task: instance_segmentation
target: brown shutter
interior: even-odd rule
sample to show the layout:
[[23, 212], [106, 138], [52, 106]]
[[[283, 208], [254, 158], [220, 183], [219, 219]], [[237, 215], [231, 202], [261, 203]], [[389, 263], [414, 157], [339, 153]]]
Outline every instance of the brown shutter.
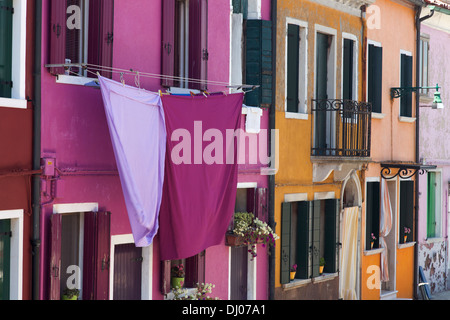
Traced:
[[[51, 14], [50, 37], [50, 64], [65, 64], [66, 32], [66, 20], [67, 0], [51, 0]], [[52, 74], [64, 74], [64, 67], [54, 67], [49, 69]]]
[[174, 76], [174, 58], [175, 27], [175, 0], [163, 0], [162, 3], [162, 74], [171, 77], [169, 78], [162, 78], [161, 86], [168, 87], [175, 85], [172, 77]]
[[[190, 0], [189, 3], [189, 72], [189, 78], [203, 80], [207, 80], [207, 72], [208, 50], [207, 46], [208, 24], [208, 4], [207, 0]], [[199, 81], [189, 84], [189, 87], [195, 89], [206, 90], [207, 86], [206, 82], [197, 83]]]
[[59, 214], [53, 214], [51, 217], [51, 230], [50, 253], [50, 287], [49, 300], [60, 300], [60, 291], [61, 257], [61, 238], [62, 216]]
[[84, 235], [83, 286], [83, 300], [109, 300], [109, 274], [110, 252], [110, 212], [90, 212], [85, 214], [84, 221], [85, 226]]
[[168, 294], [171, 290], [171, 261], [169, 260], [165, 260], [161, 261], [161, 290], [162, 294]]

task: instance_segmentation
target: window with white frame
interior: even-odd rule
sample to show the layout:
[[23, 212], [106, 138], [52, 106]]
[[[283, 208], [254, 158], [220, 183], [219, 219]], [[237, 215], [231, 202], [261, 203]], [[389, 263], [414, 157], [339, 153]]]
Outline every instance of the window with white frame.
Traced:
[[442, 213], [441, 206], [441, 175], [439, 171], [429, 171], [427, 175], [427, 238], [436, 238], [441, 236], [441, 217]]
[[0, 106], [5, 107], [26, 108], [25, 89], [25, 63], [26, 41], [26, 23], [27, 1], [17, 0], [1, 0], [0, 3]]
[[[419, 55], [419, 87], [425, 87], [429, 86], [429, 79], [428, 75], [429, 71], [429, 48], [430, 36], [423, 34], [420, 36]], [[428, 89], [420, 89], [420, 95], [428, 95], [429, 91]]]
[[285, 109], [287, 113], [295, 113], [306, 114], [307, 112], [307, 58], [307, 23], [293, 19], [287, 18], [286, 41], [286, 104]]

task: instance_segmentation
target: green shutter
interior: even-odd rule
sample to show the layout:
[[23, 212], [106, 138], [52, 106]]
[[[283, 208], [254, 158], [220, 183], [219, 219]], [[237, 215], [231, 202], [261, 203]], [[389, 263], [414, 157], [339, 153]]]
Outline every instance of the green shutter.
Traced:
[[232, 0], [233, 9], [233, 13], [242, 13], [243, 15], [243, 19], [247, 19], [248, 11], [248, 0]]
[[12, 76], [12, 0], [0, 0], [0, 97], [11, 98]]
[[343, 66], [343, 99], [353, 100], [353, 49], [354, 41], [348, 39], [344, 39]]
[[324, 269], [324, 273], [333, 273], [338, 271], [338, 267], [339, 247], [340, 243], [339, 238], [339, 226], [340, 204], [339, 199], [326, 199], [325, 202], [325, 223], [324, 230], [325, 234], [324, 236], [325, 240], [324, 249], [324, 258], [326, 263]]
[[379, 230], [380, 220], [379, 222], [380, 210], [380, 182], [367, 182], [367, 187], [366, 194], [367, 192], [366, 201], [366, 240], [365, 246], [366, 250], [371, 250], [371, 243], [372, 239], [371, 234], [373, 233], [377, 240], [375, 240], [374, 244], [374, 248], [378, 247]]
[[10, 220], [0, 220], [0, 300], [9, 300], [10, 296], [10, 245], [11, 231]]
[[286, 96], [287, 104], [287, 112], [298, 112], [298, 106], [299, 102], [298, 98], [299, 90], [299, 53], [300, 29], [298, 25], [288, 24], [287, 45], [287, 98]]
[[291, 260], [290, 256], [291, 248], [291, 205], [288, 201], [282, 204], [281, 227], [281, 235], [280, 239], [281, 243], [281, 284], [285, 284], [290, 282], [290, 273]]
[[272, 25], [271, 21], [261, 20], [246, 20], [246, 27], [245, 80], [244, 82], [249, 85], [259, 85], [259, 87], [245, 94], [245, 104], [249, 106], [270, 107], [272, 100]]
[[310, 232], [312, 237], [311, 240], [312, 241], [311, 246], [311, 277], [316, 277], [320, 275], [319, 264], [321, 255], [320, 234], [320, 218], [322, 202], [321, 200], [313, 200], [312, 217], [312, 223], [310, 226]]
[[[412, 57], [402, 53], [401, 58], [401, 87], [412, 87]], [[400, 116], [412, 117], [412, 92], [405, 92], [400, 98]]]
[[382, 111], [382, 54], [382, 47], [378, 47], [373, 45], [369, 45], [368, 78], [368, 101], [372, 103], [372, 111], [374, 112], [381, 113]]
[[310, 249], [311, 245], [310, 236], [310, 220], [311, 214], [312, 202], [303, 201], [297, 203], [298, 207], [297, 216], [297, 236], [296, 253], [297, 261], [294, 262], [298, 264], [296, 278], [302, 279], [306, 279], [310, 277], [310, 272], [311, 268], [310, 261]]
[[427, 197], [427, 238], [431, 238], [436, 236], [435, 230], [436, 228], [436, 211], [435, 213], [436, 207], [436, 174], [433, 172], [428, 172]]
[[[316, 42], [316, 99], [320, 100], [324, 99], [328, 99], [327, 90], [327, 81], [328, 70], [327, 66], [328, 60], [328, 44], [329, 36], [324, 34], [317, 33]], [[315, 139], [315, 148], [323, 149], [327, 148], [326, 134], [327, 130], [326, 131], [327, 112], [319, 112], [315, 111], [315, 125], [314, 129]]]

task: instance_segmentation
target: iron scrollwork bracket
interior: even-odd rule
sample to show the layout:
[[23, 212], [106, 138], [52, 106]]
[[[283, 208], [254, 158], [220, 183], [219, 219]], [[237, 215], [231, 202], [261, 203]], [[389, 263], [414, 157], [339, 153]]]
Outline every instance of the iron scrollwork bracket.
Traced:
[[412, 177], [418, 173], [422, 176], [426, 171], [426, 170], [422, 168], [400, 168], [395, 174], [391, 175], [391, 169], [388, 167], [383, 167], [381, 171], [381, 174], [382, 178], [387, 179], [385, 180], [393, 179], [398, 176], [402, 179], [408, 179]]

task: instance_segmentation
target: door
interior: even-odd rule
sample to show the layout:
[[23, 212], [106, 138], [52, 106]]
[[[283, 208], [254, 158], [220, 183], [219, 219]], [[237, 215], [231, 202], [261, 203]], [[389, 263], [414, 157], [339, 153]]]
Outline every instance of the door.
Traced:
[[247, 300], [247, 288], [248, 252], [248, 248], [245, 246], [241, 247], [231, 247], [231, 279], [230, 300]]
[[0, 300], [10, 300], [10, 245], [11, 233], [10, 220], [0, 220]]
[[142, 263], [143, 259], [142, 254], [142, 248], [136, 247], [134, 243], [129, 244], [115, 245], [114, 260], [114, 277], [113, 300], [141, 300], [141, 287]]

